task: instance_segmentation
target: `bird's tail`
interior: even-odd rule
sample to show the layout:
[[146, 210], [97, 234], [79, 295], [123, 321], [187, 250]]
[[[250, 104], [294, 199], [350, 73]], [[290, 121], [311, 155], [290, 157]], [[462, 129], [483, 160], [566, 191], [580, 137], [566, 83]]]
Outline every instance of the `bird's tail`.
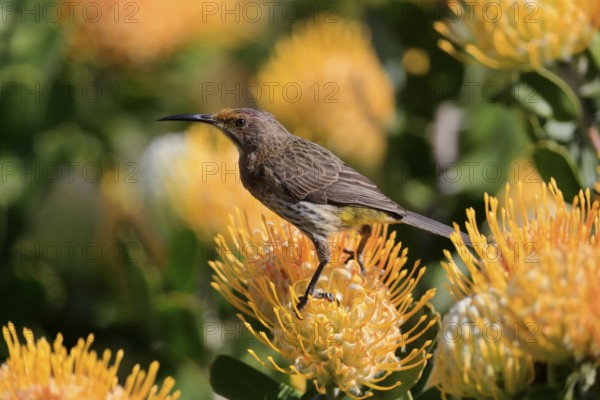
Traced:
[[[410, 211], [406, 211], [406, 213], [402, 219], [401, 222], [430, 232], [441, 236], [449, 238], [451, 233], [454, 232], [454, 228], [429, 218], [416, 213]], [[461, 236], [464, 242], [468, 246], [473, 246], [470, 238], [466, 233], [461, 232]]]

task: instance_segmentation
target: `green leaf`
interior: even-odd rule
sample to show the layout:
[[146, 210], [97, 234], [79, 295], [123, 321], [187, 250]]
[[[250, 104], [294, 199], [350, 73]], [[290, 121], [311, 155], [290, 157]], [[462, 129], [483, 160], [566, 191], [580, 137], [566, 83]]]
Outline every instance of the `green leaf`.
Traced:
[[[588, 98], [592, 99], [600, 97], [600, 77], [596, 76], [582, 84], [579, 88], [581, 97]], [[598, 74], [598, 70], [594, 70], [593, 74]]]
[[[582, 114], [581, 108], [579, 100], [567, 83], [555, 74], [547, 70], [539, 70], [535, 72], [528, 72], [521, 74], [520, 78], [521, 82], [535, 91], [525, 97], [530, 108], [535, 111], [535, 105], [539, 105], [543, 101], [547, 102], [550, 106], [552, 110], [552, 117], [559, 121], [566, 121], [579, 120]], [[540, 115], [547, 118], [550, 117], [544, 110]], [[522, 96], [514, 96], [523, 103]]]
[[565, 149], [553, 142], [547, 141], [542, 141], [537, 144], [534, 149], [532, 155], [533, 160], [539, 173], [545, 182], [549, 182], [551, 178], [555, 179], [559, 187], [568, 201], [574, 198], [582, 187], [580, 179], [575, 165], [571, 157]]
[[301, 400], [301, 394], [290, 386], [276, 381], [261, 372], [246, 364], [232, 357], [225, 355], [219, 355], [211, 366], [210, 373], [210, 382], [214, 392], [230, 400]]
[[578, 170], [584, 187], [593, 187], [597, 179], [598, 156], [596, 150], [587, 146], [580, 149], [581, 152], [579, 158]]
[[553, 114], [552, 107], [535, 88], [523, 81], [518, 81], [511, 89], [511, 95], [520, 105], [522, 107], [529, 112], [540, 117], [548, 119], [552, 118]]
[[577, 128], [577, 124], [573, 121], [562, 122], [553, 120], [549, 120], [544, 126], [544, 129], [548, 137], [556, 141], [565, 143], [572, 141], [575, 134]]

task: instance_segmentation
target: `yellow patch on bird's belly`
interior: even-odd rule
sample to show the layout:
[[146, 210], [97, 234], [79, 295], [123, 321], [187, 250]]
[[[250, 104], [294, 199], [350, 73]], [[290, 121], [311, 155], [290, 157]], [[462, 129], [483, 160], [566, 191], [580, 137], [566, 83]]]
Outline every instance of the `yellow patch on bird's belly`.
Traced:
[[340, 219], [343, 224], [348, 227], [352, 227], [364, 225], [368, 225], [378, 223], [391, 223], [395, 221], [391, 216], [384, 212], [368, 208], [356, 206], [347, 206], [340, 209]]

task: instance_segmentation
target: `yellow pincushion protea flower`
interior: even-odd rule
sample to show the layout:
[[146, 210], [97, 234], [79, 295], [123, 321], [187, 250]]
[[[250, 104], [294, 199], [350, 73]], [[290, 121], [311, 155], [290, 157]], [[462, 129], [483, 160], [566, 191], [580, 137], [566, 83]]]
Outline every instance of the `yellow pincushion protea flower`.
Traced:
[[62, 27], [66, 31], [69, 55], [77, 59], [91, 59], [100, 65], [127, 65], [140, 66], [172, 54], [191, 41], [201, 42], [205, 47], [229, 47], [243, 41], [248, 40], [258, 34], [268, 21], [267, 17], [261, 16], [262, 11], [255, 2], [243, 0], [226, 0], [218, 2], [203, 2], [191, 0], [180, 1], [176, 5], [166, 2], [147, 0], [138, 0], [134, 2], [116, 2], [108, 0], [97, 0], [90, 3], [75, 3], [63, 2], [64, 15]]
[[510, 342], [514, 337], [514, 333], [504, 328], [498, 321], [502, 314], [503, 296], [494, 290], [490, 291], [472, 295], [457, 302], [443, 319], [441, 333], [433, 360], [433, 367], [428, 384], [437, 386], [443, 393], [461, 397], [483, 399], [513, 399], [530, 385], [534, 377], [532, 358]]
[[483, 0], [475, 2], [466, 1], [466, 6], [456, 1], [451, 2], [450, 8], [456, 15], [434, 24], [435, 29], [446, 38], [439, 43], [441, 48], [452, 54], [459, 55], [459, 48], [479, 62], [493, 69], [539, 69], [553, 61], [567, 59], [588, 47], [600, 23], [600, 1], [594, 0]]
[[[511, 323], [517, 324], [522, 347], [538, 360], [554, 363], [560, 363], [575, 360], [576, 362], [591, 361], [597, 365], [600, 363], [600, 247], [595, 236], [592, 243], [574, 244], [569, 252], [562, 249], [549, 249], [536, 255], [535, 266], [530, 271], [520, 270], [511, 280], [506, 292], [507, 306], [511, 311]], [[594, 228], [598, 227], [597, 216]]]
[[170, 394], [175, 382], [171, 377], [166, 378], [161, 389], [155, 384], [156, 374], [159, 367], [158, 362], [153, 362], [146, 374], [137, 364], [122, 386], [118, 384], [117, 371], [123, 356], [123, 350], [118, 351], [111, 366], [111, 352], [106, 349], [100, 358], [90, 347], [94, 339], [93, 335], [89, 335], [87, 340], [79, 339], [78, 344], [69, 351], [64, 347], [62, 335], [58, 335], [55, 341], [51, 344], [44, 338], [36, 340], [31, 330], [24, 328], [25, 344], [20, 344], [14, 325], [9, 322], [8, 327], [4, 326], [2, 332], [9, 351], [9, 357], [4, 364], [0, 365], [0, 398], [5, 399], [70, 400], [115, 399], [176, 400], [181, 396], [179, 391]]
[[597, 233], [599, 226], [599, 202], [591, 200], [590, 191], [580, 192], [571, 205], [566, 203], [554, 180], [549, 185], [545, 185], [534, 209], [534, 215], [529, 217], [520, 185], [517, 199], [511, 197], [507, 185], [505, 206], [499, 212], [497, 199], [486, 195], [486, 216], [491, 232], [490, 241], [477, 230], [474, 210], [468, 210], [467, 229], [474, 244], [474, 254], [467, 250], [459, 235], [452, 236], [471, 277], [467, 278], [452, 260], [444, 265], [451, 281], [451, 292], [459, 299], [475, 293], [481, 293], [493, 288], [500, 292], [506, 304], [504, 311], [507, 327], [511, 327], [517, 332], [519, 346], [529, 353], [535, 360], [557, 363], [573, 360], [580, 361], [588, 359], [600, 361], [600, 319], [594, 318], [598, 313], [598, 291], [600, 279], [600, 246]]
[[[424, 272], [424, 268], [405, 268], [407, 251], [394, 242], [394, 233], [387, 238], [386, 227], [378, 227], [366, 246], [365, 259], [366, 275], [362, 275], [357, 264], [353, 262], [343, 263], [346, 236], [338, 235], [332, 243], [332, 261], [325, 269], [318, 283], [318, 290], [334, 294], [336, 301], [312, 298], [301, 312], [297, 311], [298, 294], [303, 292], [318, 262], [310, 241], [294, 227], [281, 221], [273, 222], [265, 220], [264, 229], [253, 229], [240, 216], [230, 229], [232, 242], [228, 243], [222, 235], [217, 240], [222, 260], [210, 263], [215, 272], [213, 285], [225, 298], [241, 312], [238, 316], [259, 340], [277, 353], [285, 361], [277, 362], [270, 355], [264, 362], [254, 351], [249, 350], [260, 362], [287, 374], [297, 374], [312, 382], [321, 394], [331, 387], [338, 388], [354, 398], [363, 398], [373, 395], [364, 388], [391, 389], [402, 382], [390, 386], [378, 386], [380, 382], [394, 372], [423, 366], [429, 356], [426, 351], [428, 341], [409, 352], [404, 349], [420, 337], [435, 321], [426, 316], [421, 317], [416, 325], [407, 328], [404, 323], [422, 309], [434, 295], [434, 290], [429, 290], [418, 300], [413, 299], [412, 292]], [[258, 320], [264, 329], [258, 330], [250, 325], [246, 317]]]
[[[499, 201], [498, 206], [501, 207], [505, 206], [504, 201], [510, 199], [510, 196], [506, 196], [506, 189], [510, 190], [510, 185], [519, 186], [520, 199], [522, 203], [520, 207], [524, 207], [527, 212], [528, 217], [533, 218], [537, 204], [545, 189], [542, 184], [543, 179], [538, 172], [534, 162], [531, 158], [521, 157], [512, 161], [507, 168], [508, 173], [507, 180], [508, 185], [506, 185], [495, 194]], [[551, 198], [548, 204], [548, 212], [553, 213], [555, 208]], [[522, 222], [519, 213], [515, 217], [518, 223]]]
[[335, 22], [304, 25], [295, 30], [291, 37], [282, 39], [277, 42], [274, 55], [259, 71], [258, 77], [262, 85], [273, 89], [268, 97], [265, 92], [259, 99], [260, 107], [273, 113], [287, 127], [300, 136], [316, 141], [340, 155], [353, 160], [364, 168], [374, 168], [376, 160], [381, 160], [386, 150], [385, 132], [392, 124], [394, 117], [394, 95], [393, 88], [370, 43], [370, 38], [365, 28], [355, 23], [340, 19]]

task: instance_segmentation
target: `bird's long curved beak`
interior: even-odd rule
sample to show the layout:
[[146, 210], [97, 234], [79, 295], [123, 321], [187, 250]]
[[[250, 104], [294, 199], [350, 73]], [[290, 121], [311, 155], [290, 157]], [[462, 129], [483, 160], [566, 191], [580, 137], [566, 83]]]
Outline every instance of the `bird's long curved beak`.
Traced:
[[200, 122], [209, 124], [214, 125], [216, 121], [213, 114], [180, 114], [179, 115], [175, 115], [163, 117], [158, 119], [157, 121], [183, 121]]

